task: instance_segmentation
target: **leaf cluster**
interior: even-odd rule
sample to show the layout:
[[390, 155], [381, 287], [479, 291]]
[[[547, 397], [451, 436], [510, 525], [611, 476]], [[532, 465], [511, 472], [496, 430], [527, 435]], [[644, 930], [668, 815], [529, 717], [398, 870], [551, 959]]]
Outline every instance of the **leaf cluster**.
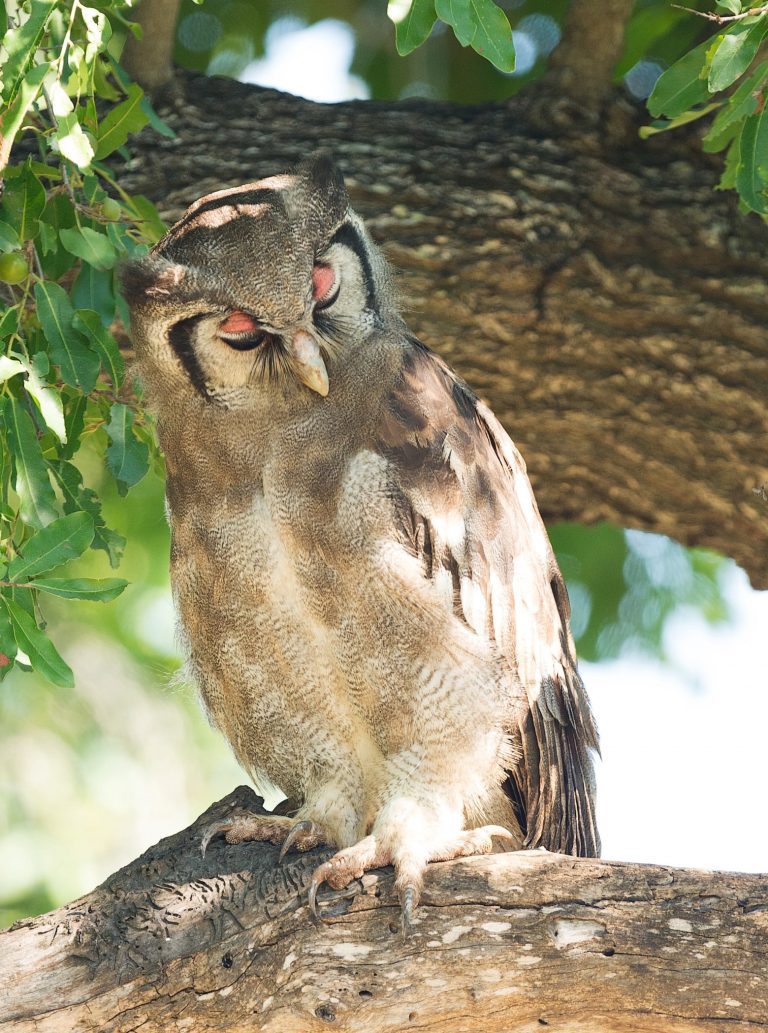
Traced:
[[645, 137], [677, 127], [717, 112], [703, 139], [704, 150], [711, 153], [725, 151], [725, 168], [718, 188], [737, 190], [743, 209], [768, 215], [768, 112], [765, 107], [768, 87], [768, 60], [759, 60], [762, 46], [768, 35], [768, 5], [750, 7], [737, 0], [720, 0], [717, 6], [720, 13], [712, 16], [718, 27], [714, 34], [684, 55], [660, 76], [648, 100], [648, 110], [658, 120], [640, 132]]
[[[0, 48], [0, 170], [4, 186], [0, 203], [0, 492], [0, 678], [16, 665], [36, 669], [56, 685], [71, 685], [72, 674], [45, 633], [40, 601], [47, 594], [71, 600], [111, 600], [125, 587], [124, 580], [48, 575], [90, 549], [103, 551], [112, 567], [118, 566], [125, 541], [104, 519], [100, 499], [84, 479], [80, 461], [82, 443], [94, 444], [122, 494], [143, 477], [157, 448], [145, 415], [134, 413], [134, 397], [115, 334], [128, 317], [115, 277], [120, 260], [144, 251], [165, 229], [154, 208], [144, 197], [128, 195], [114, 179], [105, 159], [124, 150], [129, 136], [150, 121], [167, 134], [138, 85], [129, 82], [116, 60], [128, 32], [139, 32], [126, 16], [130, 9], [124, 0], [95, 0], [89, 7], [77, 0], [16, 0], [3, 9]], [[23, 131], [24, 160], [12, 162], [13, 146]]]
[[426, 41], [437, 21], [443, 22], [451, 27], [456, 38], [462, 47], [470, 46], [502, 72], [511, 73], [515, 68], [515, 52], [512, 31], [506, 13], [492, 0], [389, 0], [387, 14], [395, 25], [397, 51], [402, 56], [407, 55]]

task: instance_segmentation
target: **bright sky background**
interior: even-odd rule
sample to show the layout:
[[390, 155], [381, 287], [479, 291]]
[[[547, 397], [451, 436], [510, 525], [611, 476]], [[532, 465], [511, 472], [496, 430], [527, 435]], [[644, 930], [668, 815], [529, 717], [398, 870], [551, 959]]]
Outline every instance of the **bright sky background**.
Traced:
[[[598, 808], [605, 858], [756, 872], [768, 869], [768, 830], [763, 819], [768, 781], [768, 670], [765, 659], [765, 642], [768, 631], [768, 592], [752, 592], [744, 572], [731, 564], [725, 582], [725, 596], [735, 620], [732, 624], [711, 628], [697, 612], [680, 610], [668, 621], [664, 634], [670, 666], [635, 657], [581, 666], [601, 731], [603, 760], [598, 772]], [[268, 31], [265, 57], [248, 66], [242, 80], [324, 102], [367, 97], [366, 85], [349, 71], [354, 51], [353, 33], [347, 24], [329, 18], [309, 27], [292, 17], [278, 19]], [[515, 35], [519, 72], [531, 67], [535, 50], [555, 46], [551, 18], [533, 16]], [[638, 70], [636, 94], [645, 96], [660, 68]]]

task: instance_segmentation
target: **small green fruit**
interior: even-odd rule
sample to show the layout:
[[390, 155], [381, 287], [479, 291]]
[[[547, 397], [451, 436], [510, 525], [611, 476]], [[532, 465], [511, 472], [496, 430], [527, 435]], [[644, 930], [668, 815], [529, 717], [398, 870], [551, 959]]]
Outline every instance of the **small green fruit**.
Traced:
[[102, 213], [105, 219], [112, 222], [119, 220], [122, 214], [122, 208], [118, 201], [112, 198], [107, 198], [102, 204]]
[[23, 255], [19, 251], [0, 255], [0, 280], [9, 284], [18, 284], [24, 281], [29, 273], [29, 266], [27, 261]]

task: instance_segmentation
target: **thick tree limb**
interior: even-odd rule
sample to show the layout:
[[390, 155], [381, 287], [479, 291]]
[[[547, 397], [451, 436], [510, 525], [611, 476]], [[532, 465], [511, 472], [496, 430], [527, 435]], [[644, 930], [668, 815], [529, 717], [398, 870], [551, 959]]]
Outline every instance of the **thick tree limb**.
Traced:
[[276, 847], [252, 844], [233, 846], [214, 842], [204, 860], [198, 851], [202, 827], [236, 804], [259, 808], [255, 795], [243, 786], [204, 814], [191, 828], [160, 842], [85, 898], [49, 914], [21, 922], [0, 937], [0, 1030], [16, 1033], [81, 1031], [254, 1030], [306, 1033], [328, 1029], [378, 1033], [412, 1029], [427, 1031], [530, 1031], [542, 1028], [618, 1033], [768, 1030], [768, 877], [705, 872], [580, 859], [542, 853], [506, 854], [430, 866], [413, 936], [403, 942], [389, 868], [366, 876], [345, 899], [329, 906], [337, 912], [323, 928], [312, 926], [302, 899], [312, 869], [329, 851], [295, 856], [278, 868]]
[[553, 53], [545, 81], [548, 92], [557, 93], [570, 98], [574, 105], [589, 111], [595, 111], [612, 91], [614, 70], [623, 50], [625, 26], [634, 9], [634, 0], [604, 0], [598, 5], [592, 0], [571, 0], [564, 24], [562, 41]]
[[605, 143], [598, 129], [543, 137], [540, 125], [530, 128], [525, 98], [505, 106], [462, 107], [427, 103], [319, 105], [226, 80], [181, 75], [160, 111], [180, 134], [174, 142], [143, 133], [122, 179], [129, 190], [150, 194], [170, 217], [201, 193], [289, 168], [306, 153], [324, 145], [334, 151], [350, 182], [353, 198], [396, 268], [409, 322], [420, 336], [448, 358], [491, 403], [525, 455], [545, 520], [611, 521], [721, 550], [744, 566], [757, 586], [768, 586], [768, 504], [756, 493], [768, 479], [767, 233], [762, 219], [739, 215], [732, 197], [713, 191], [717, 176], [708, 159], [667, 133], [661, 146], [628, 137], [621, 148]]
[[151, 93], [168, 83], [174, 72], [172, 58], [180, 0], [142, 0], [133, 16], [142, 28], [142, 40], [136, 40], [132, 35], [128, 36], [121, 60], [127, 71], [146, 90]]

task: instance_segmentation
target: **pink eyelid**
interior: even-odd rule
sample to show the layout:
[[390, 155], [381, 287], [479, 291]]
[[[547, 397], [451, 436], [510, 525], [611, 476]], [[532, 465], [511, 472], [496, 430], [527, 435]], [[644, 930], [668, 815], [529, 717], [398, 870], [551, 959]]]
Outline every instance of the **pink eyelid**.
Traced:
[[335, 283], [335, 275], [333, 269], [329, 266], [320, 264], [316, 264], [313, 268], [312, 273], [313, 299], [317, 301], [322, 300], [328, 296], [333, 288]]

